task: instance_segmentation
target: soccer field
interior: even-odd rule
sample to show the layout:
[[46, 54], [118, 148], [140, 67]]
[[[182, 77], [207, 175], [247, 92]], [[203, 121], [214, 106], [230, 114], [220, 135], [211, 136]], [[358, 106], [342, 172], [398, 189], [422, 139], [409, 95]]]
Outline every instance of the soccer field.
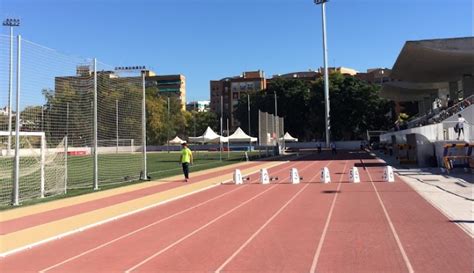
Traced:
[[[117, 154], [98, 155], [98, 172], [99, 188], [104, 189], [138, 181], [142, 170], [143, 158], [141, 153], [121, 153]], [[83, 191], [93, 189], [93, 156], [69, 156], [67, 160], [67, 188], [69, 193], [75, 195]], [[152, 180], [175, 175], [182, 173], [179, 161], [180, 152], [148, 152], [147, 157], [147, 163], [148, 173]], [[36, 159], [22, 157], [20, 161], [20, 200], [24, 201], [35, 198], [40, 196], [40, 172], [39, 165]], [[194, 162], [190, 172], [213, 168], [246, 160], [245, 152], [223, 152], [221, 161], [219, 152], [194, 151]], [[14, 163], [13, 158], [0, 158], [0, 205], [7, 205], [11, 203], [11, 198], [13, 181], [12, 172]], [[58, 166], [46, 167], [46, 193], [48, 197], [48, 188], [55, 189], [60, 191], [64, 190], [64, 165]], [[252, 152], [247, 154], [251, 159], [259, 156], [259, 152]], [[61, 174], [51, 177], [51, 173], [57, 174], [60, 168]], [[62, 177], [62, 181], [54, 181], [58, 177]]]

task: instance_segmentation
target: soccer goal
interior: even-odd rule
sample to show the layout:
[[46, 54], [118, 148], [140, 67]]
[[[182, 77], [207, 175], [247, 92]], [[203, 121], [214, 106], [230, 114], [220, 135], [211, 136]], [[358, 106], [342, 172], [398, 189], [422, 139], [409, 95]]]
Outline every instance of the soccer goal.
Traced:
[[61, 140], [55, 147], [48, 147], [44, 132], [20, 132], [19, 140], [19, 169], [15, 168], [15, 149], [16, 133], [12, 132], [11, 139], [12, 147], [8, 147], [8, 139], [11, 133], [4, 131], [0, 131], [0, 204], [7, 204], [11, 202], [12, 194], [15, 182], [15, 177], [18, 176], [18, 193], [20, 201], [39, 197], [43, 197], [60, 193], [64, 193], [66, 189], [66, 172], [65, 139]]
[[121, 153], [131, 153], [136, 152], [135, 142], [134, 139], [100, 139], [97, 141], [98, 145], [99, 152], [100, 154]]

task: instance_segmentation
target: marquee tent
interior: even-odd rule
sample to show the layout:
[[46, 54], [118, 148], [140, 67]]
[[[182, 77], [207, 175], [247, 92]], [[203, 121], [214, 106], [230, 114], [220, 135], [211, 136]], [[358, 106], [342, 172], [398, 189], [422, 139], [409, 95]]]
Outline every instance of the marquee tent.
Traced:
[[216, 133], [209, 127], [208, 126], [206, 130], [203, 134], [203, 135], [196, 137], [189, 137], [189, 141], [195, 143], [216, 143], [223, 142], [223, 143], [227, 142], [227, 137], [225, 137], [221, 136]]
[[258, 138], [254, 137], [248, 136], [239, 126], [233, 134], [228, 137], [229, 142], [256, 142]]
[[185, 141], [180, 138], [177, 136], [171, 140], [169, 140], [169, 144], [181, 144], [185, 142]]
[[293, 137], [287, 132], [286, 132], [283, 138], [284, 141], [287, 142], [298, 142], [298, 139]]

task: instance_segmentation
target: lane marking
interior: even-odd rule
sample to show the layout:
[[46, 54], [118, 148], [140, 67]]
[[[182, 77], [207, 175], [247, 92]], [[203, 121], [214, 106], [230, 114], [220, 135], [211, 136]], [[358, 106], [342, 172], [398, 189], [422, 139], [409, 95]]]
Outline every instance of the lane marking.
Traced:
[[[217, 273], [219, 272], [228, 264], [258, 235], [264, 228], [286, 208], [298, 195], [310, 185], [310, 183], [308, 183], [301, 189], [289, 200], [270, 218], [245, 242], [220, 266], [218, 268], [215, 272]], [[312, 177], [310, 181], [320, 175], [316, 173], [316, 175]], [[330, 163], [326, 165], [327, 167]]]
[[272, 186], [248, 200], [244, 202], [230, 210], [222, 214], [216, 218], [192, 232], [171, 244], [169, 245], [165, 248], [143, 260], [141, 262], [126, 270], [125, 269], [125, 273], [129, 273], [156, 257], [178, 244], [190, 237], [209, 226], [224, 217], [250, 202], [262, 195], [270, 190], [275, 188], [278, 184], [277, 184], [272, 185]]
[[373, 187], [386, 218], [388, 222], [393, 235], [396, 241], [398, 247], [402, 255], [404, 261], [407, 267], [409, 273], [413, 273], [415, 271], [414, 270], [401, 242], [401, 241], [398, 235], [391, 219], [386, 209], [379, 193], [374, 183], [369, 171], [368, 170], [366, 171], [369, 177], [371, 183]]
[[348, 160], [346, 160], [341, 176], [339, 180], [339, 184], [337, 188], [336, 193], [333, 199], [326, 221], [317, 249], [313, 258], [312, 265], [310, 271], [312, 273], [316, 272], [316, 269], [319, 258], [327, 232], [335, 205], [339, 190], [340, 190], [342, 184], [342, 180], [344, 176]]
[[[146, 226], [140, 228], [109, 241], [75, 256], [69, 258], [61, 262], [39, 271], [41, 273], [45, 272], [57, 267], [93, 252], [107, 246], [120, 240], [128, 237], [155, 225], [170, 219], [176, 216], [178, 216], [190, 210], [194, 209], [212, 201], [231, 193], [244, 187], [238, 187], [238, 188], [222, 194], [206, 201], [184, 210], [176, 213], [165, 218], [159, 220]], [[248, 175], [255, 175], [259, 171], [255, 171], [247, 174]], [[204, 189], [204, 190], [219, 185], [217, 184]], [[290, 166], [296, 165], [296, 163], [291, 163]], [[285, 161], [282, 165], [287, 163], [290, 161]]]
[[188, 208], [166, 217], [147, 225], [128, 233], [88, 250], [78, 255], [69, 258], [59, 263], [53, 265], [47, 268], [41, 270], [38, 272], [42, 273], [46, 272], [52, 269], [74, 260], [90, 253], [107, 246], [120, 240], [128, 237], [139, 232], [149, 228], [163, 222], [189, 211], [204, 205], [210, 202], [243, 188], [244, 187], [237, 187], [237, 188], [219, 195], [214, 197], [213, 198]]
[[[174, 175], [174, 176], [157, 179], [150, 181], [150, 183], [139, 183], [132, 185], [125, 186], [104, 191], [94, 192], [94, 193], [57, 200], [38, 204], [34, 206], [29, 206], [0, 212], [0, 217], [1, 221], [7, 221], [19, 219], [40, 213], [50, 212], [59, 208], [73, 206], [82, 204], [84, 202], [97, 201], [101, 199], [106, 198], [120, 194], [129, 193], [139, 190], [149, 189], [158, 186], [164, 185], [171, 182], [180, 181], [182, 175]], [[207, 171], [210, 174], [229, 170], [230, 172], [233, 167], [243, 166], [247, 169], [253, 166], [244, 166], [245, 165], [251, 165], [246, 162], [242, 163], [237, 163], [220, 167], [194, 172], [194, 176], [205, 176]]]
[[[169, 199], [128, 212], [109, 218], [102, 220], [101, 221], [77, 228], [39, 241], [19, 247], [15, 248], [11, 250], [0, 253], [0, 258], [3, 258], [9, 255], [35, 247], [54, 240], [60, 239], [64, 237], [72, 235], [79, 232], [82, 232], [91, 228], [98, 226], [135, 214], [152, 208], [157, 207], [170, 202], [207, 190], [220, 185], [220, 183], [215, 183], [197, 190], [189, 192], [185, 194], [173, 197]], [[290, 161], [284, 161], [272, 165], [270, 168], [276, 167], [280, 165], [288, 163]], [[254, 174], [258, 172], [258, 170], [249, 173], [249, 174]], [[232, 181], [229, 179], [225, 181]]]
[[[222, 214], [216, 218], [192, 232], [178, 240], [152, 255], [130, 268], [124, 271], [125, 273], [129, 273], [148, 262], [158, 256], [177, 245], [190, 237], [211, 225], [226, 216], [243, 206], [247, 204], [265, 193], [274, 188], [278, 185], [280, 185], [280, 183], [274, 184], [270, 187], [264, 191], [260, 193], [248, 200], [247, 200], [236, 207]], [[275, 172], [278, 173], [283, 172], [287, 170], [282, 170]], [[295, 162], [295, 163], [289, 165], [293, 166], [300, 162]], [[305, 169], [309, 167], [309, 166], [302, 168]]]

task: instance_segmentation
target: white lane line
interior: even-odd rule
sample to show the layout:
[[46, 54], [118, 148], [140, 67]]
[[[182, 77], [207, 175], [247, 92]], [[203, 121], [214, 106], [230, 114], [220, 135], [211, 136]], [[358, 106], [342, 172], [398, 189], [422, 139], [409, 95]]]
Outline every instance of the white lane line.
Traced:
[[216, 272], [220, 272], [233, 258], [239, 254], [241, 250], [247, 246], [267, 225], [285, 209], [299, 194], [309, 186], [309, 182], [301, 189], [289, 200], [270, 218], [248, 239], [245, 243], [241, 245], [241, 247], [234, 252], [216, 271]]
[[[271, 187], [253, 197], [221, 215], [206, 224], [202, 226], [198, 229], [192, 232], [171, 244], [169, 245], [165, 248], [156, 253], [130, 268], [125, 271], [125, 273], [127, 273], [131, 272], [141, 266], [175, 246], [190, 237], [209, 226], [215, 222], [226, 216], [239, 208], [252, 201], [261, 195], [262, 195], [271, 189], [275, 188], [277, 184], [273, 184]], [[294, 163], [289, 166], [290, 168], [298, 163]], [[286, 170], [280, 170], [275, 173], [279, 173], [284, 171]], [[301, 170], [308, 168], [309, 166], [306, 167]]]
[[378, 198], [380, 204], [384, 212], [386, 218], [388, 222], [393, 235], [395, 239], [404, 261], [407, 267], [409, 273], [413, 273], [415, 271], [414, 270], [401, 242], [401, 241], [396, 231], [392, 221], [386, 209], [378, 191], [374, 183], [369, 171], [367, 169], [367, 173], [369, 177], [371, 183]]
[[149, 228], [163, 222], [192, 210], [215, 200], [243, 188], [244, 187], [237, 187], [237, 188], [219, 195], [193, 206], [166, 217], [147, 225], [128, 233], [114, 239], [105, 243], [81, 253], [81, 254], [71, 257], [59, 263], [53, 265], [47, 268], [41, 270], [38, 272], [42, 273], [46, 272], [52, 269], [74, 260], [95, 251], [107, 246], [120, 240], [128, 237]]
[[336, 193], [333, 199], [327, 218], [323, 231], [323, 232], [319, 241], [317, 249], [313, 258], [312, 265], [310, 271], [312, 273], [316, 272], [316, 268], [325, 239], [332, 215], [338, 195], [338, 193], [342, 184], [342, 180], [344, 176], [347, 164], [348, 161], [346, 160], [341, 176], [339, 180], [339, 184], [337, 188]]
[[45, 243], [66, 237], [101, 225], [124, 218], [131, 215], [171, 202], [206, 190], [210, 189], [219, 185], [220, 184], [214, 184], [209, 186], [178, 196], [141, 208], [128, 212], [94, 223], [81, 227], [74, 229], [70, 231], [59, 234], [34, 243], [10, 250], [6, 252], [0, 253], [0, 258], [4, 258], [12, 254], [29, 249], [36, 247]]
[[209, 226], [224, 217], [250, 202], [277, 186], [275, 183], [274, 185], [273, 185], [267, 189], [244, 202], [230, 210], [222, 214], [204, 225], [178, 240], [152, 255], [130, 268], [125, 271], [126, 273], [131, 272], [149, 261], [163, 253], [169, 249], [180, 243], [190, 237]]
[[[270, 218], [243, 244], [215, 271], [216, 273], [221, 272], [221, 270], [235, 258], [252, 240], [275, 218], [306, 188], [311, 183], [308, 183], [300, 190], [288, 201]], [[317, 175], [313, 176], [310, 181], [319, 175], [318, 173]], [[329, 164], [325, 165], [328, 166]]]
[[[123, 235], [105, 243], [81, 253], [81, 254], [71, 257], [61, 262], [39, 271], [41, 273], [46, 272], [50, 270], [72, 261], [93, 252], [105, 247], [120, 240], [128, 237], [153, 226], [180, 215], [184, 213], [206, 204], [212, 201], [222, 197], [235, 191], [242, 188], [242, 186], [231, 191], [222, 194], [205, 201], [194, 206], [159, 220], [148, 225], [135, 230], [129, 233]], [[254, 175], [259, 171], [249, 172], [248, 176], [249, 175]], [[210, 186], [215, 188], [218, 184]], [[291, 166], [297, 163], [293, 163], [289, 165]], [[281, 164], [289, 163], [287, 161]], [[184, 197], [185, 195], [181, 196]], [[207, 189], [209, 188], [204, 188]]]
[[[4, 258], [12, 254], [36, 247], [45, 243], [66, 237], [74, 234], [80, 232], [117, 220], [152, 208], [157, 207], [170, 202], [207, 190], [217, 186], [221, 185], [221, 183], [216, 183], [200, 189], [160, 202], [141, 208], [112, 217], [98, 222], [74, 229], [73, 230], [56, 235], [39, 241], [1, 253], [0, 254], [0, 258]], [[290, 161], [282, 161], [268, 168], [274, 168], [280, 165], [288, 163]], [[250, 173], [247, 175], [258, 173], [258, 170]], [[232, 180], [230, 178], [222, 183]]]

